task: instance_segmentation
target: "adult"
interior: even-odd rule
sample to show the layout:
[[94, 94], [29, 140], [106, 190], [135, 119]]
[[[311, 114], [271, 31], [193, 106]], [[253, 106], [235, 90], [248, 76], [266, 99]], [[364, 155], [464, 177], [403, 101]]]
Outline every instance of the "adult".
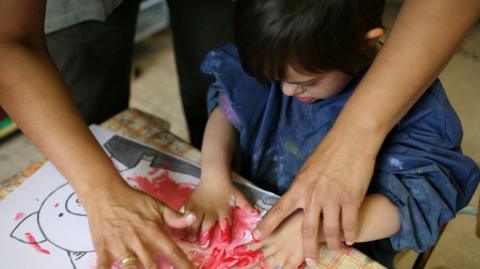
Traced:
[[255, 232], [256, 238], [260, 240], [266, 237], [285, 219], [295, 210], [303, 209], [305, 213], [302, 230], [304, 243], [304, 254], [309, 264], [317, 262], [319, 245], [315, 239], [322, 228], [328, 247], [333, 250], [338, 250], [344, 240], [349, 246], [355, 242], [357, 231], [363, 227], [357, 227], [358, 219], [358, 210], [364, 198], [372, 176], [376, 157], [385, 138], [394, 126], [408, 111], [444, 68], [469, 30], [480, 16], [480, 2], [475, 0], [420, 1], [406, 0], [382, 49], [355, 92], [349, 100], [331, 130], [305, 163], [296, 177], [289, 191], [283, 195], [258, 226]]

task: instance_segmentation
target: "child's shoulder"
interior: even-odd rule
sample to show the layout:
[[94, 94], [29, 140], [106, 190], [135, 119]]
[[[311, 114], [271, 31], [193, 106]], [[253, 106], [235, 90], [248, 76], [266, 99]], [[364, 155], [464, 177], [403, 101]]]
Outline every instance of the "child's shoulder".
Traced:
[[[247, 99], [251, 101], [252, 98], [263, 98], [270, 90], [270, 85], [261, 83], [254, 77], [250, 75], [243, 69], [237, 50], [236, 46], [232, 44], [229, 44], [221, 48], [212, 51], [208, 53], [203, 62], [201, 68], [203, 73], [213, 76], [216, 79], [210, 88], [221, 89], [222, 93], [229, 97], [230, 100], [235, 102], [247, 100]], [[243, 89], [240, 92], [239, 89]]]
[[206, 56], [201, 66], [202, 72], [206, 74], [213, 74], [221, 72], [228, 71], [243, 72], [243, 71], [236, 46], [232, 44], [228, 44], [218, 49], [210, 51]]

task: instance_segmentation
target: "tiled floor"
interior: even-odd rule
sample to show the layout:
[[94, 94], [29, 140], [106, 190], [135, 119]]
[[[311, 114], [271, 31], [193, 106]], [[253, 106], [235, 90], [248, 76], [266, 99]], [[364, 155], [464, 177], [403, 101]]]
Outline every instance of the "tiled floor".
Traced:
[[[137, 46], [136, 51], [136, 68], [141, 71], [141, 75], [133, 81], [131, 105], [149, 113], [168, 120], [171, 124], [171, 130], [182, 138], [189, 139], [179, 97], [171, 39], [169, 32], [164, 32]], [[459, 49], [452, 60], [440, 76], [449, 96], [463, 123], [464, 135], [463, 149], [465, 153], [480, 163], [480, 102], [480, 67], [480, 27], [477, 26], [468, 37]], [[475, 217], [467, 215], [460, 215], [449, 224], [426, 268], [480, 268], [480, 239], [475, 236]], [[8, 178], [25, 167], [33, 161], [42, 158], [40, 154], [23, 135], [18, 134], [0, 142], [0, 181]], [[388, 28], [392, 24], [399, 7], [398, 1], [388, 1], [385, 16], [385, 24]], [[415, 257], [414, 253], [408, 253], [397, 262], [396, 267], [401, 269], [410, 268]], [[470, 203], [471, 206], [476, 206], [479, 198], [479, 190]]]

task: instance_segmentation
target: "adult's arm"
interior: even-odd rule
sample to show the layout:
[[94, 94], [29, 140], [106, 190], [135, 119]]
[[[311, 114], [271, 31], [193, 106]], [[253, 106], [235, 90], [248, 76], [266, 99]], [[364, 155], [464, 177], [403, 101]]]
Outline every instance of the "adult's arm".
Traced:
[[258, 231], [254, 234], [260, 239], [265, 238], [289, 215], [297, 208], [305, 209], [303, 231], [305, 257], [312, 263], [318, 256], [318, 246], [314, 240], [319, 232], [320, 213], [323, 215], [323, 230], [329, 249], [339, 249], [342, 230], [347, 243], [354, 243], [357, 239], [358, 211], [371, 180], [376, 156], [387, 134], [414, 104], [443, 69], [471, 27], [480, 16], [480, 2], [476, 0], [446, 0], [442, 1], [428, 0], [405, 0], [394, 26], [382, 49], [357, 89], [348, 102], [329, 133], [305, 163], [295, 180], [291, 188], [277, 203], [258, 226]]
[[161, 224], [165, 222], [177, 226], [186, 226], [191, 218], [180, 217], [166, 207], [147, 196], [128, 187], [98, 144], [81, 117], [49, 55], [44, 41], [43, 28], [46, 1], [32, 0], [0, 0], [0, 104], [30, 139], [70, 182], [88, 213], [94, 244], [97, 252], [99, 268], [110, 268], [113, 259], [121, 259], [131, 255], [136, 255], [146, 268], [156, 268], [154, 253], [161, 254], [180, 268], [191, 268], [183, 253], [166, 235]]

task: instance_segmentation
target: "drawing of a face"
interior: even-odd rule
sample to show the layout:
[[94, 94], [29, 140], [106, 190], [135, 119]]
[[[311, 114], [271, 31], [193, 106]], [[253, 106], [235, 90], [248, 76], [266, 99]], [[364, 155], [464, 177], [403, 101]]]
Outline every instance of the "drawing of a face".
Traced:
[[[40, 208], [38, 214], [38, 221], [40, 229], [47, 240], [58, 247], [71, 252], [86, 252], [93, 251], [94, 248], [89, 236], [90, 232], [86, 213], [73, 190], [69, 184], [65, 184], [54, 191], [45, 199]], [[86, 235], [83, 240], [78, 240], [78, 234]], [[76, 227], [74, 231], [71, 227]]]

